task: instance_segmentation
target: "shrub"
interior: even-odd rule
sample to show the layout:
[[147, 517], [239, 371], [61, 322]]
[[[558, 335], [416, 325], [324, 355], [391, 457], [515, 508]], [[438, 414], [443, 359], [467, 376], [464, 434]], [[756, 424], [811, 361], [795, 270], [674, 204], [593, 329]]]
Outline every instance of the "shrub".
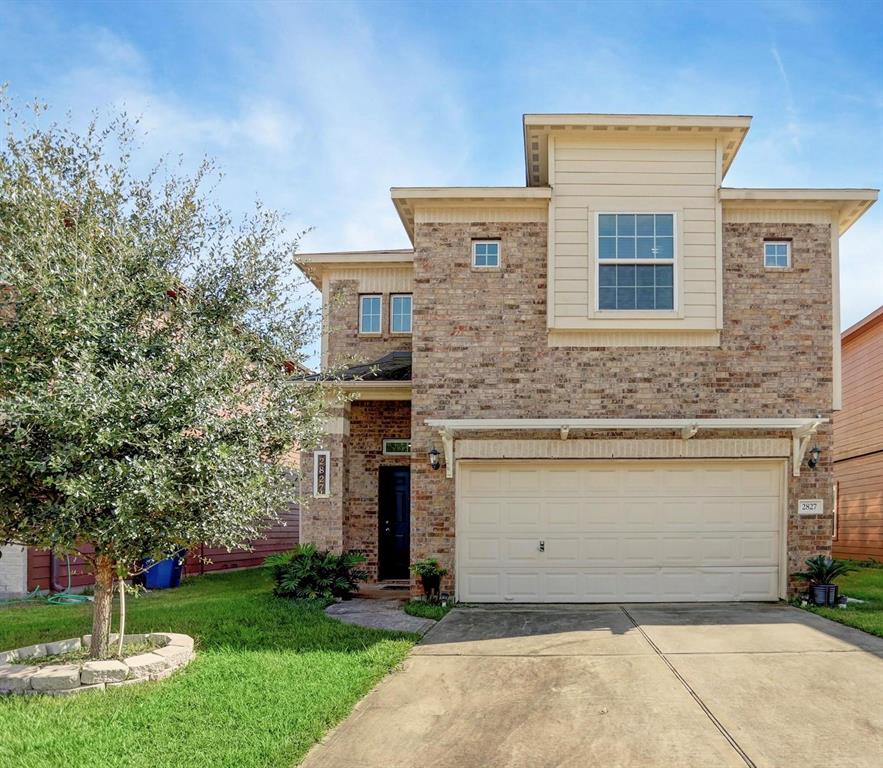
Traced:
[[332, 600], [336, 598], [346, 598], [358, 589], [358, 582], [367, 580], [368, 572], [358, 567], [366, 561], [365, 555], [354, 552], [340, 554], [317, 550], [314, 544], [303, 544], [286, 553], [269, 556], [264, 564], [271, 567], [275, 583], [274, 594], [279, 597], [316, 600]]
[[823, 555], [818, 555], [804, 561], [808, 567], [807, 571], [793, 574], [795, 578], [799, 578], [807, 581], [811, 584], [824, 585], [832, 584], [834, 580], [845, 574], [857, 570], [850, 563]]

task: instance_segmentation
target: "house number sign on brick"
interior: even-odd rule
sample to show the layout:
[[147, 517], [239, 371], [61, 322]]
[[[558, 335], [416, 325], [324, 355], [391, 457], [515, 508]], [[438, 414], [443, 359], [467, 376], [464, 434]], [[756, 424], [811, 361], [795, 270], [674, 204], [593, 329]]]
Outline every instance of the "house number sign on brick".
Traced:
[[802, 516], [813, 515], [819, 515], [823, 514], [823, 499], [800, 499], [798, 502], [798, 514]]

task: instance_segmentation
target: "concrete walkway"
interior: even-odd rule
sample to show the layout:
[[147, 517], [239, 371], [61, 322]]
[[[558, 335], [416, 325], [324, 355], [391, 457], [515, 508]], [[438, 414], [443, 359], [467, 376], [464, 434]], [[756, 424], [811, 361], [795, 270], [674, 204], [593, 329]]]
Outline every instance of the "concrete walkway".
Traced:
[[423, 635], [437, 623], [433, 620], [408, 615], [403, 610], [403, 600], [363, 599], [355, 598], [350, 600], [330, 605], [325, 611], [327, 615], [346, 623], [365, 627], [417, 633]]
[[772, 768], [839, 766], [878, 768], [883, 765], [883, 640], [788, 606], [752, 604], [699, 605], [549, 606], [456, 609], [426, 635], [400, 670], [387, 677], [356, 708], [350, 717], [311, 751], [303, 765], [309, 768], [423, 768], [580, 768], [597, 765], [606, 768]]

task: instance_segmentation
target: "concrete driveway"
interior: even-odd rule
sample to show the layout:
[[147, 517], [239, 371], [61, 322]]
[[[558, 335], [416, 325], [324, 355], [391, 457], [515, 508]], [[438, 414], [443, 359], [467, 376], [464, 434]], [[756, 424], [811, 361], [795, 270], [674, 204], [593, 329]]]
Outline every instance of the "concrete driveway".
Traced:
[[462, 768], [629, 767], [713, 768], [842, 766], [876, 768], [883, 766], [883, 640], [787, 606], [755, 604], [706, 604], [700, 605], [511, 606], [456, 609], [426, 635], [400, 670], [390, 675], [362, 700], [350, 717], [311, 751], [303, 765], [309, 768]]

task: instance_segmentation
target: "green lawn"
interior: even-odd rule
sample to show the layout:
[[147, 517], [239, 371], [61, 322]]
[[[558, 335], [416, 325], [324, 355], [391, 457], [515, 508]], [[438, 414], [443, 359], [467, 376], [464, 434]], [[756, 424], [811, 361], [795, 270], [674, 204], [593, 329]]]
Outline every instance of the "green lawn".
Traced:
[[[127, 632], [176, 631], [196, 637], [197, 658], [171, 679], [74, 697], [0, 697], [0, 765], [21, 768], [55, 768], [66, 765], [88, 768], [148, 767], [153, 768], [266, 768], [295, 765], [328, 729], [345, 717], [358, 699], [403, 659], [417, 637], [349, 626], [327, 618], [320, 609], [272, 598], [270, 576], [260, 569], [188, 579], [180, 588], [129, 601]], [[89, 631], [88, 606], [51, 606], [44, 604], [0, 607], [0, 650], [82, 634]]]
[[883, 567], [870, 567], [864, 566], [838, 579], [841, 594], [867, 601], [862, 604], [850, 604], [846, 609], [809, 607], [814, 612], [833, 620], [868, 632], [883, 637]]
[[407, 602], [404, 607], [405, 613], [417, 617], [438, 620], [442, 619], [453, 607], [449, 600], [444, 606], [440, 603], [429, 602], [423, 599], [414, 599]]

